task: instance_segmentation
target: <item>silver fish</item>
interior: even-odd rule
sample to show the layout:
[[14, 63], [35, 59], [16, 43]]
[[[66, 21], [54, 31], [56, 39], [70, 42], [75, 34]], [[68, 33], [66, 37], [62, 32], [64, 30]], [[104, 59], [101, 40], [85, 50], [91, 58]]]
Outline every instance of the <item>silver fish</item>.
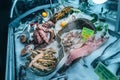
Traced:
[[91, 64], [94, 68], [95, 67], [99, 61], [104, 61], [109, 58], [115, 54], [120, 51], [120, 45], [117, 44], [120, 44], [120, 38], [119, 38], [113, 42], [106, 47], [100, 56], [95, 59]]
[[114, 53], [116, 54], [112, 56], [104, 61], [102, 62], [106, 65], [108, 65], [116, 63], [120, 63], [120, 51], [116, 52], [118, 53]]
[[120, 51], [120, 45], [117, 44], [120, 44], [120, 38], [118, 39], [111, 45], [104, 50], [106, 51], [103, 51], [103, 55], [101, 56], [101, 60], [104, 60], [110, 57], [116, 53], [116, 52]]
[[120, 63], [120, 56], [119, 58], [113, 59], [111, 59], [104, 62], [108, 65], [116, 63]]

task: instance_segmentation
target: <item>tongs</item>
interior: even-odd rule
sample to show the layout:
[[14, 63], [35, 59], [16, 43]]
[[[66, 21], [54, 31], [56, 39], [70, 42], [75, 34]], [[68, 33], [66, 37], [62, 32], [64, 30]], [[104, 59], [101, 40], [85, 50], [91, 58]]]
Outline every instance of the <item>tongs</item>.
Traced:
[[[112, 34], [114, 37], [114, 35], [118, 37], [118, 39], [113, 42], [106, 47], [100, 56], [95, 59], [91, 64], [94, 68], [98, 63], [100, 61], [106, 64], [107, 65], [118, 62], [120, 62], [119, 56], [118, 56], [120, 53], [120, 44], [119, 46], [120, 42], [120, 35], [115, 33], [116, 34]], [[111, 34], [111, 30], [108, 30], [110, 34]], [[114, 59], [117, 57], [118, 57], [117, 60]], [[106, 62], [106, 60], [107, 60], [107, 61]], [[115, 57], [115, 58], [114, 58], [114, 57]]]

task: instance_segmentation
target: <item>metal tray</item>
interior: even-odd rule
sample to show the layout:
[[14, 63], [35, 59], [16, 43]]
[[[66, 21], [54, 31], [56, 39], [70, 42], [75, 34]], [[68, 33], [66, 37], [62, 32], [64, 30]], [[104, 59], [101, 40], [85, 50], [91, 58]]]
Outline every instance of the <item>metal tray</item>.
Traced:
[[[42, 9], [49, 8], [50, 8], [51, 5], [49, 4], [47, 5], [39, 6], [28, 11], [19, 17], [14, 20], [9, 24], [8, 37], [7, 53], [6, 68], [6, 77], [5, 75], [6, 80], [19, 80], [19, 76], [18, 78], [17, 73], [18, 75], [16, 65], [17, 64], [16, 61], [16, 56], [15, 47], [15, 43], [14, 28], [17, 27], [19, 24], [20, 20], [34, 12], [35, 12]], [[93, 55], [95, 55], [97, 56], [93, 56], [96, 57], [100, 55], [97, 55], [98, 54], [104, 50], [105, 48], [106, 47], [111, 43], [117, 39], [118, 38], [120, 38], [120, 35], [115, 32], [111, 30], [109, 30], [110, 38], [110, 39], [105, 46], [104, 46], [95, 52], [97, 53]], [[54, 7], [59, 4], [53, 4], [52, 7]], [[62, 65], [63, 64], [59, 65], [62, 66]], [[89, 55], [88, 57], [90, 57]], [[93, 59], [95, 58], [91, 58]], [[90, 61], [92, 61], [91, 59]]]

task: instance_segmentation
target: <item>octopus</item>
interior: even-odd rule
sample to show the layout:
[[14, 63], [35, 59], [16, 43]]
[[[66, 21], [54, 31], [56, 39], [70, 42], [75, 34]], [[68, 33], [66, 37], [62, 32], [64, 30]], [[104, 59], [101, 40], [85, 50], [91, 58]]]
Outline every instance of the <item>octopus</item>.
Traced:
[[56, 25], [51, 21], [48, 21], [44, 23], [43, 22], [42, 27], [48, 28], [50, 28]]
[[54, 31], [51, 29], [45, 28], [47, 27], [38, 26], [36, 29], [36, 31], [35, 29], [33, 35], [35, 43], [40, 44], [44, 43], [43, 42], [47, 43], [47, 44], [53, 40], [54, 36]]

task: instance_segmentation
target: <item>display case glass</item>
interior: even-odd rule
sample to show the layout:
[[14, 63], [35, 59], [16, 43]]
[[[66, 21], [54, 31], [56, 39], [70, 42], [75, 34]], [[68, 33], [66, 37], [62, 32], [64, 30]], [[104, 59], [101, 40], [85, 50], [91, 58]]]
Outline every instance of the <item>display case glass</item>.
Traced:
[[10, 15], [11, 19], [11, 23], [9, 24], [8, 37], [7, 55], [6, 70], [6, 80], [60, 80], [98, 80], [120, 80], [120, 49], [119, 51], [120, 45], [120, 36], [119, 32], [120, 28], [120, 15], [119, 17], [120, 9], [120, 0], [13, 0], [13, 4], [11, 8], [11, 13]]

